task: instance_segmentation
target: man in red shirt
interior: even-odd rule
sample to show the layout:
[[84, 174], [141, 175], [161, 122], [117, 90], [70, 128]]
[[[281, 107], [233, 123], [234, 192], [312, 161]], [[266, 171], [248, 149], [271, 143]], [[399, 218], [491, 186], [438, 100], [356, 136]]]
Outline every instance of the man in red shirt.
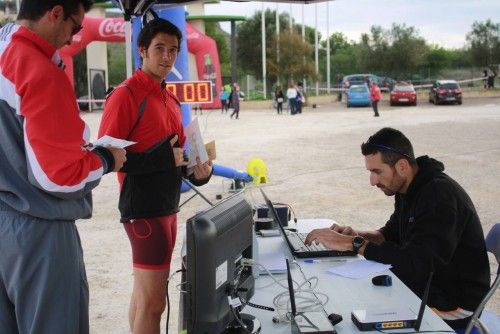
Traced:
[[374, 117], [379, 117], [378, 108], [378, 102], [380, 101], [381, 97], [381, 93], [379, 88], [375, 82], [372, 82], [370, 86], [370, 97], [372, 102], [372, 106], [374, 113]]
[[[176, 97], [166, 87], [164, 79], [174, 65], [180, 46], [182, 34], [178, 28], [167, 20], [156, 18], [144, 26], [138, 37], [139, 52], [142, 59], [142, 67], [135, 72], [133, 76], [116, 88], [108, 98], [102, 118], [99, 135], [108, 135], [137, 142], [128, 149], [127, 156], [130, 160], [124, 166], [118, 176], [121, 187], [119, 206], [122, 222], [129, 238], [132, 247], [134, 274], [134, 284], [129, 313], [130, 326], [133, 333], [159, 333], [161, 316], [165, 308], [166, 283], [168, 278], [172, 253], [175, 243], [177, 227], [176, 214], [179, 210], [180, 189], [182, 178], [187, 176], [186, 163], [183, 158], [183, 148], [186, 138], [183, 131], [180, 105]], [[212, 173], [212, 167], [210, 162], [202, 164], [198, 161], [188, 179], [195, 185], [201, 185], [208, 182]]]

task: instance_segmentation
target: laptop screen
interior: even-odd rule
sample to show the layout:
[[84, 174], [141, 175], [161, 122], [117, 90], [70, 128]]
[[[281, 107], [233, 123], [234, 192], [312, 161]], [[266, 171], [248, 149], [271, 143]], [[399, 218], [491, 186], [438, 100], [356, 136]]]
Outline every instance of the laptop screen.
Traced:
[[260, 188], [261, 193], [264, 199], [274, 221], [275, 220], [277, 222], [279, 229], [285, 238], [286, 240], [286, 233], [283, 226], [284, 226], [279, 217], [274, 206], [262, 189]]

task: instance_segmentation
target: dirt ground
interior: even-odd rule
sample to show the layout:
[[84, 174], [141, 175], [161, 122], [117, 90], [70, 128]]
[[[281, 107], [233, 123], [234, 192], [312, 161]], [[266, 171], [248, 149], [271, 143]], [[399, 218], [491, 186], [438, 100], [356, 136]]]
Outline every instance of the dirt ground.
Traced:
[[[381, 117], [375, 118], [370, 108], [346, 108], [344, 104], [328, 103], [315, 109], [307, 108], [299, 115], [277, 115], [274, 110], [241, 110], [239, 120], [230, 119], [227, 114], [222, 115], [219, 111], [206, 111], [198, 118], [205, 141], [215, 139], [217, 148], [217, 163], [245, 171], [249, 160], [256, 157], [263, 159], [268, 168], [268, 184], [262, 185], [273, 200], [288, 203], [293, 207], [297, 218], [330, 218], [358, 229], [374, 229], [384, 224], [393, 209], [393, 199], [387, 197], [375, 187], [370, 186], [369, 179], [359, 147], [369, 136], [382, 127], [389, 126], [403, 131], [413, 143], [416, 155], [428, 155], [444, 162], [447, 172], [465, 188], [475, 204], [486, 234], [492, 225], [500, 221], [500, 98], [467, 99], [462, 106], [434, 106], [422, 100], [417, 107], [389, 107], [385, 102], [380, 106]], [[107, 175], [94, 192], [94, 214], [92, 219], [78, 222], [84, 249], [90, 292], [91, 333], [128, 333], [128, 306], [132, 283], [131, 253], [128, 240], [119, 220], [117, 207], [118, 189], [115, 175]], [[179, 218], [178, 236], [171, 269], [180, 269], [180, 249], [185, 221], [197, 211], [208, 207], [201, 198], [197, 197], [183, 206]], [[170, 333], [176, 333], [177, 325], [180, 275], [176, 275], [169, 285], [171, 309], [169, 325]], [[213, 202], [217, 194], [228, 195], [229, 181], [220, 177], [213, 177], [210, 183], [199, 189]], [[101, 112], [82, 114], [83, 119], [89, 124], [95, 140]], [[261, 203], [262, 199], [254, 185], [247, 185], [248, 199], [255, 203]], [[498, 292], [486, 308], [500, 314], [500, 297]], [[496, 261], [490, 256], [491, 272], [495, 273], [497, 269]], [[182, 194], [181, 203], [191, 196], [193, 192]], [[164, 315], [162, 328], [166, 328]]]

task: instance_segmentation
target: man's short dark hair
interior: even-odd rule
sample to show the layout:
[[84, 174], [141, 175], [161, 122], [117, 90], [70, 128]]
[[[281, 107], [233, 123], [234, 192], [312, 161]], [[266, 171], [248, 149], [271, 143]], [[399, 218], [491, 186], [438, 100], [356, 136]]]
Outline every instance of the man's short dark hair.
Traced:
[[401, 159], [406, 159], [412, 166], [416, 165], [416, 162], [412, 145], [408, 138], [400, 131], [392, 128], [386, 127], [378, 131], [368, 139], [369, 140], [361, 145], [361, 151], [364, 156], [375, 154], [379, 151], [381, 153], [382, 161], [386, 164], [393, 166]]
[[169, 21], [161, 18], [155, 18], [144, 25], [144, 26], [140, 32], [137, 41], [138, 47], [143, 47], [147, 49], [151, 43], [154, 37], [159, 33], [164, 33], [168, 35], [172, 35], [177, 37], [178, 43], [178, 48], [180, 49], [182, 38], [182, 33], [177, 26], [176, 26]]
[[50, 10], [54, 7], [58, 5], [62, 6], [66, 17], [77, 14], [79, 10], [79, 5], [82, 4], [86, 13], [90, 9], [93, 4], [93, 0], [22, 0], [20, 6], [19, 12], [17, 18], [19, 20], [23, 20], [23, 19], [35, 21], [39, 20], [46, 12]]

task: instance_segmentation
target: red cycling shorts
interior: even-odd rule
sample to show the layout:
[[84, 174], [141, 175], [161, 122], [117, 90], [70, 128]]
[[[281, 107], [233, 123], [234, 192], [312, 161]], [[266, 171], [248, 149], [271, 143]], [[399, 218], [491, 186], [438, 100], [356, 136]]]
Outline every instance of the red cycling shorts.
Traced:
[[157, 270], [169, 269], [176, 238], [177, 226], [176, 214], [173, 215], [151, 218], [132, 219], [128, 222], [123, 224], [129, 238], [131, 244], [133, 259], [133, 268]]

